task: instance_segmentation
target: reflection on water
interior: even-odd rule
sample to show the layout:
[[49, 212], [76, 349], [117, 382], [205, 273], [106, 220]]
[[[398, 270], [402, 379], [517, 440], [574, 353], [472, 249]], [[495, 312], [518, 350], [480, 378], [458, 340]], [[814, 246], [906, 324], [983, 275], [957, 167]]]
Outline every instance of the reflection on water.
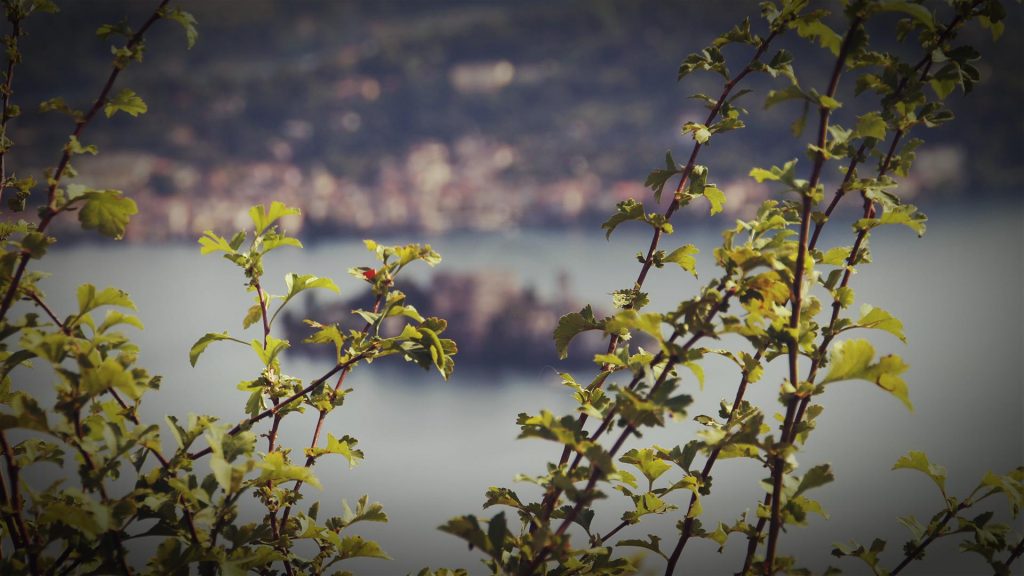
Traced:
[[[825, 412], [807, 450], [798, 457], [803, 468], [830, 460], [839, 480], [817, 492], [832, 520], [812, 519], [813, 530], [791, 528], [781, 546], [818, 571], [828, 564], [831, 542], [887, 536], [894, 555], [906, 538], [895, 517], [911, 513], [924, 521], [943, 504], [923, 476], [889, 468], [908, 449], [926, 449], [933, 461], [950, 467], [950, 494], [964, 494], [986, 469], [1004, 471], [1021, 462], [1024, 435], [1020, 371], [1022, 344], [1022, 220], [1019, 207], [939, 214], [923, 241], [904, 230], [882, 231], [873, 241], [874, 263], [853, 279], [858, 300], [885, 308], [903, 319], [910, 344], [906, 347], [887, 335], [869, 335], [881, 350], [901, 353], [912, 367], [907, 376], [916, 410], [912, 415], [893, 399], [862, 382], [835, 383], [824, 399]], [[477, 567], [479, 555], [434, 528], [455, 514], [479, 513], [485, 489], [492, 485], [514, 486], [525, 499], [530, 487], [511, 483], [516, 472], [541, 473], [543, 460], [557, 458], [557, 447], [538, 440], [516, 442], [515, 414], [541, 409], [570, 410], [572, 401], [555, 377], [556, 366], [535, 366], [517, 372], [457, 369], [449, 384], [430, 373], [376, 366], [357, 370], [349, 381], [355, 393], [328, 421], [328, 432], [357, 436], [368, 458], [353, 471], [328, 460], [317, 468], [325, 491], [308, 493], [323, 500], [322, 513], [339, 511], [341, 498], [352, 501], [364, 493], [384, 503], [392, 522], [365, 528], [362, 533], [379, 540], [396, 560], [353, 563], [345, 567], [360, 574], [401, 574], [427, 565]], [[147, 329], [139, 335], [142, 365], [165, 376], [163, 389], [148, 399], [141, 416], [158, 423], [166, 413], [210, 412], [232, 422], [240, 418], [245, 397], [234, 385], [258, 372], [258, 362], [247, 348], [213, 345], [193, 370], [186, 360], [189, 347], [201, 333], [229, 329], [237, 335], [250, 300], [239, 272], [217, 257], [200, 257], [196, 246], [114, 247], [79, 246], [55, 251], [44, 263], [55, 274], [43, 285], [58, 310], [70, 309], [75, 281], [117, 285], [132, 293]], [[618, 232], [609, 244], [597, 230], [589, 234], [524, 233], [516, 235], [444, 237], [433, 242], [451, 271], [509, 270], [544, 296], [554, 296], [563, 269], [579, 299], [608, 307], [609, 292], [630, 285], [637, 266], [632, 255], [648, 242], [642, 233]], [[334, 277], [346, 295], [356, 293], [358, 283], [344, 274], [345, 267], [371, 263], [360, 242], [329, 242], [268, 261], [266, 270], [281, 292], [285, 271]], [[755, 481], [767, 473], [747, 462], [726, 461], [717, 466], [713, 493], [704, 503], [706, 527], [752, 509], [761, 492]], [[697, 392], [692, 414], [716, 411], [719, 399], [732, 395], [738, 376], [726, 363], [708, 360], [706, 390]], [[648, 280], [654, 309], [667, 309], [700, 285], [684, 272], [665, 268]], [[694, 573], [727, 573], [737, 568], [738, 539], [730, 542], [723, 559], [710, 542], [695, 542], [688, 552]], [[667, 238], [667, 249], [689, 241], [699, 245], [702, 280], [713, 273], [710, 255], [719, 237], [708, 228]], [[931, 553], [917, 574], [966, 573], [974, 558]], [[774, 406], [782, 368], [778, 360], [751, 393], [762, 406]], [[684, 443], [696, 426], [686, 421], [648, 435], [642, 442], [669, 446]], [[672, 539], [678, 517], [670, 515], [624, 531], [623, 537], [642, 537], [650, 532]], [[313, 379], [328, 366], [292, 355], [285, 360], [287, 373]], [[282, 435], [296, 449], [308, 441], [311, 423], [298, 418], [284, 427]], [[593, 521], [597, 531], [606, 531], [617, 523], [625, 504], [614, 498]], [[409, 273], [423, 279], [434, 273], [425, 267]]]

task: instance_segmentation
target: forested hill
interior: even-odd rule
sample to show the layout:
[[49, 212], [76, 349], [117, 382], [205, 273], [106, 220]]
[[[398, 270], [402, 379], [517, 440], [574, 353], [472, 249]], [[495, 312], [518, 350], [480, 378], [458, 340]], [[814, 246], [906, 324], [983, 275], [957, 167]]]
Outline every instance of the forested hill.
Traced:
[[[147, 237], [187, 236], [272, 193], [297, 199], [311, 216], [310, 231], [344, 231], [369, 228], [494, 229], [512, 226], [564, 224], [602, 215], [621, 197], [643, 194], [642, 181], [672, 147], [683, 157], [690, 146], [679, 130], [684, 121], [704, 116], [701, 102], [687, 98], [695, 92], [718, 93], [721, 78], [700, 73], [677, 85], [675, 75], [681, 59], [730, 27], [740, 13], [758, 14], [756, 3], [731, 0], [712, 5], [689, 1], [347, 2], [274, 1], [216, 2], [181, 2], [199, 19], [200, 39], [193, 50], [185, 51], [179, 27], [163, 24], [149, 37], [145, 63], [130, 68], [121, 80], [148, 101], [149, 111], [142, 119], [116, 118], [91, 128], [86, 141], [100, 146], [100, 157], [82, 162], [83, 178], [105, 185], [123, 185], [135, 198], [181, 214], [147, 227]], [[982, 49], [982, 81], [970, 99], [951, 98], [958, 122], [929, 134], [916, 173], [904, 189], [936, 198], [1017, 194], [1024, 175], [1019, 142], [1024, 126], [1019, 106], [1024, 99], [1022, 9], [1014, 3], [1004, 37], [995, 46], [984, 30], [965, 30], [964, 39]], [[84, 108], [105, 77], [110, 61], [109, 43], [94, 36], [98, 25], [123, 19], [137, 23], [146, 17], [147, 1], [63, 2], [61, 14], [33, 17], [14, 96], [26, 113], [10, 127], [19, 152], [10, 160], [18, 171], [37, 169], [51, 163], [68, 130], [68, 119], [52, 114], [40, 119], [33, 103], [59, 95]], [[763, 134], [794, 121], [801, 106], [784, 102], [744, 130], [726, 135], [701, 158], [711, 167], [711, 180], [734, 190], [730, 206], [735, 211], [763, 192], [745, 178], [750, 166], [777, 164], [802, 155], [800, 142], [766, 141]], [[799, 76], [806, 86], [819, 85], [827, 72], [828, 54], [793, 39], [780, 45], [801, 52]], [[771, 82], [757, 77], [740, 105], [759, 109]], [[195, 203], [217, 201], [224, 216], [210, 203], [208, 221], [196, 221]], [[735, 71], [749, 55], [737, 47], [726, 52]], [[842, 109], [837, 121], [849, 121], [858, 110]]]

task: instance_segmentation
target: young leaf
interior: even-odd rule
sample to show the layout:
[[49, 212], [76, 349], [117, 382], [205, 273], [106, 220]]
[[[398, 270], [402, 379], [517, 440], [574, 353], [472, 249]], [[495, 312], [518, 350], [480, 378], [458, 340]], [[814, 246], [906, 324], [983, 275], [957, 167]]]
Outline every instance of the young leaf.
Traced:
[[936, 465], [930, 463], [926, 454], [921, 451], [910, 451], [899, 459], [893, 466], [892, 470], [903, 469], [910, 469], [917, 470], [929, 476], [939, 489], [945, 499], [946, 496], [945, 486], [946, 474], [946, 468]]
[[592, 308], [588, 305], [579, 312], [567, 314], [560, 318], [553, 334], [556, 348], [561, 360], [567, 358], [569, 344], [574, 337], [580, 333], [585, 331], [601, 329], [604, 324], [597, 321], [594, 316]]
[[697, 277], [696, 266], [696, 260], [693, 256], [700, 251], [692, 244], [688, 244], [674, 250], [664, 258], [664, 262], [670, 262], [675, 263], [683, 269]]
[[222, 333], [207, 333], [202, 337], [191, 347], [189, 355], [191, 365], [194, 367], [199, 357], [211, 343], [218, 341], [228, 340], [248, 345], [248, 343], [229, 336], [227, 332]]
[[184, 30], [186, 36], [187, 46], [190, 50], [194, 46], [198, 36], [198, 32], [196, 26], [197, 22], [194, 16], [190, 13], [179, 8], [166, 8], [159, 13], [161, 17], [174, 21], [181, 25]]
[[262, 205], [258, 205], [254, 206], [249, 210], [249, 214], [255, 226], [255, 234], [260, 235], [270, 226], [280, 218], [287, 215], [297, 215], [301, 213], [299, 209], [286, 206], [284, 203], [277, 201], [272, 201], [269, 211]]
[[117, 190], [88, 191], [78, 199], [84, 202], [78, 217], [83, 228], [96, 230], [102, 234], [118, 240], [123, 238], [126, 227], [130, 220], [131, 216], [137, 213], [137, 205], [133, 200], [123, 197], [121, 191]]
[[127, 89], [123, 89], [108, 100], [104, 108], [104, 112], [107, 118], [112, 117], [117, 111], [122, 111], [134, 117], [147, 112], [148, 108], [145, 102], [134, 91]]
[[872, 363], [874, 347], [866, 340], [838, 341], [833, 347], [830, 357], [830, 371], [821, 384], [844, 380], [858, 379], [871, 382], [898, 398], [910, 411], [914, 410], [909, 398], [907, 384], [900, 376], [908, 367], [897, 355], [882, 356], [877, 363]]

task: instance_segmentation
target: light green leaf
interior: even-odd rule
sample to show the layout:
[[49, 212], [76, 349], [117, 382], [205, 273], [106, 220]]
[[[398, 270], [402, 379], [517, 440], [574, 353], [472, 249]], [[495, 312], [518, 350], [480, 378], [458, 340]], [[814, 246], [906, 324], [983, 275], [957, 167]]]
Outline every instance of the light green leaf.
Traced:
[[696, 266], [696, 260], [693, 256], [700, 252], [693, 244], [687, 244], [674, 250], [664, 258], [664, 262], [671, 262], [677, 264], [684, 270], [692, 274], [697, 277]]
[[592, 330], [596, 330], [602, 328], [602, 323], [597, 321], [594, 316], [592, 308], [588, 305], [579, 312], [567, 314], [560, 318], [553, 334], [556, 348], [559, 355], [560, 359], [565, 359], [568, 355], [568, 347], [571, 340], [581, 332]]
[[926, 454], [921, 451], [910, 451], [899, 459], [894, 465], [892, 469], [910, 469], [917, 470], [929, 476], [939, 489], [945, 499], [946, 496], [945, 483], [947, 473], [944, 467], [937, 465], [931, 464]]
[[287, 206], [283, 203], [278, 201], [272, 201], [269, 211], [261, 204], [254, 206], [249, 210], [249, 214], [255, 226], [255, 234], [262, 234], [266, 229], [283, 216], [290, 215], [297, 215], [301, 213], [299, 209]]
[[279, 354], [291, 346], [287, 340], [278, 339], [272, 336], [266, 336], [266, 347], [258, 340], [252, 340], [250, 343], [251, 348], [257, 353], [264, 365], [269, 367], [276, 359]]
[[79, 211], [78, 218], [83, 228], [87, 229], [96, 230], [102, 234], [115, 239], [121, 239], [130, 220], [131, 216], [137, 213], [137, 205], [133, 200], [123, 197], [121, 191], [117, 190], [87, 191], [78, 200], [85, 202]]
[[87, 283], [79, 286], [76, 293], [79, 310], [79, 316], [84, 315], [102, 306], [112, 306], [124, 308], [132, 310], [136, 310], [136, 306], [129, 296], [127, 292], [113, 287], [108, 287], [98, 291], [94, 285]]
[[196, 26], [197, 22], [194, 16], [190, 13], [179, 8], [166, 8], [161, 11], [160, 16], [166, 19], [174, 21], [181, 25], [184, 30], [186, 36], [187, 46], [190, 50], [194, 46], [198, 37], [198, 32]]
[[720, 189], [713, 185], [704, 186], [703, 194], [708, 200], [711, 206], [710, 211], [710, 215], [714, 215], [721, 212], [726, 199], [725, 195]]
[[621, 462], [632, 465], [638, 469], [648, 480], [650, 485], [665, 472], [671, 468], [671, 464], [668, 463], [659, 456], [660, 452], [651, 448], [645, 448], [643, 449], [631, 449], [620, 458]]
[[208, 333], [203, 336], [191, 347], [189, 356], [191, 365], [194, 367], [199, 357], [212, 342], [227, 340], [240, 343], [244, 345], [248, 345], [248, 343], [231, 337], [226, 331], [222, 333]]
[[104, 112], [107, 118], [112, 117], [117, 111], [122, 111], [134, 117], [147, 112], [148, 108], [147, 104], [134, 91], [127, 89], [123, 89], [108, 100], [104, 107]]
[[873, 138], [879, 140], [884, 140], [886, 136], [887, 124], [879, 112], [875, 111], [859, 116], [858, 116], [856, 125], [852, 134], [852, 138]]
[[914, 410], [909, 398], [907, 384], [900, 376], [908, 367], [897, 355], [882, 356], [877, 363], [872, 363], [874, 347], [867, 340], [850, 340], [837, 342], [832, 349], [830, 357], [830, 371], [821, 384], [844, 380], [858, 379], [871, 382], [898, 398], [910, 411]]
[[902, 341], [906, 343], [906, 338], [903, 331], [903, 326], [901, 321], [882, 309], [866, 304], [860, 308], [861, 316], [856, 322], [856, 326], [882, 330], [894, 335]]
[[258, 466], [262, 471], [258, 482], [272, 481], [276, 482], [289, 481], [299, 481], [321, 489], [322, 485], [310, 469], [303, 466], [292, 465], [287, 463], [283, 453], [275, 451], [267, 454]]

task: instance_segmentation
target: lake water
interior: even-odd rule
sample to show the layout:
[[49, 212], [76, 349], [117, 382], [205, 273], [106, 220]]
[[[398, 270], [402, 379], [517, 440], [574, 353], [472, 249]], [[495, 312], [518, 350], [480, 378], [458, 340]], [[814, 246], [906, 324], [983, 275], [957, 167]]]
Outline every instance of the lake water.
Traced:
[[[940, 497], [923, 474], [889, 470], [900, 455], [918, 448], [949, 469], [949, 493], [964, 496], [987, 469], [1002, 472], [1024, 462], [1022, 374], [1022, 263], [1024, 219], [1019, 204], [937, 212], [921, 241], [906, 229], [881, 231], [872, 242], [874, 261], [852, 280], [859, 300], [887, 309], [904, 320], [909, 346], [883, 334], [868, 334], [880, 352], [899, 352], [912, 367], [906, 375], [916, 411], [909, 414], [899, 402], [864, 382], [836, 383], [823, 398], [825, 410], [806, 450], [798, 456], [802, 468], [831, 461], [838, 481], [815, 492], [832, 519], [812, 518], [811, 529], [790, 528], [780, 546], [820, 572], [829, 562], [857, 574], [862, 565], [829, 557], [832, 542], [889, 537], [888, 566], [892, 566], [907, 535], [895, 518], [912, 513], [924, 522], [942, 506]], [[348, 382], [355, 390], [344, 406], [329, 417], [327, 432], [357, 436], [367, 459], [354, 470], [325, 460], [317, 469], [325, 490], [306, 493], [322, 500], [321, 516], [364, 494], [383, 502], [391, 523], [363, 527], [360, 533], [378, 540], [396, 560], [345, 563], [343, 567], [359, 574], [401, 575], [425, 566], [464, 567], [480, 573], [479, 556], [458, 540], [434, 529], [452, 515], [480, 512], [484, 491], [493, 484], [512, 487], [525, 497], [533, 494], [529, 487], [511, 482], [516, 472], [540, 473], [546, 460], [558, 458], [559, 447], [541, 440], [517, 441], [516, 413], [572, 409], [569, 391], [557, 383], [556, 366], [540, 366], [517, 371], [459, 370], [447, 384], [433, 374], [390, 368], [384, 363], [355, 371]], [[234, 385], [257, 374], [260, 366], [250, 351], [227, 344], [212, 345], [194, 370], [188, 363], [188, 348], [204, 332], [229, 330], [241, 334], [241, 319], [250, 303], [241, 273], [223, 258], [199, 255], [198, 246], [77, 246], [56, 250], [43, 263], [54, 275], [43, 285], [57, 311], [70, 310], [76, 282], [118, 286], [132, 293], [147, 329], [136, 338], [142, 347], [141, 364], [165, 377], [162, 390], [146, 398], [142, 418], [161, 423], [163, 414], [212, 413], [231, 423], [240, 419], [245, 396]], [[443, 268], [453, 270], [509, 269], [542, 294], [553, 294], [560, 271], [566, 271], [581, 300], [610, 308], [610, 291], [630, 286], [639, 266], [632, 255], [645, 248], [650, 236], [624, 228], [607, 243], [599, 230], [569, 233], [535, 232], [428, 239], [444, 257]], [[360, 284], [343, 272], [349, 266], [372, 264], [360, 241], [318, 242], [302, 251], [278, 251], [267, 261], [269, 291], [281, 292], [286, 271], [333, 277], [348, 295]], [[753, 509], [762, 492], [755, 480], [765, 472], [747, 462], [725, 461], [715, 466], [713, 494], [704, 501], [705, 525], [732, 520], [745, 509]], [[723, 574], [735, 572], [744, 543], [734, 536], [722, 557], [711, 542], [693, 540], [683, 558], [690, 574]], [[716, 411], [719, 399], [733, 396], [738, 377], [734, 368], [709, 359], [705, 391], [696, 391], [691, 415]], [[655, 270], [648, 282], [654, 309], [667, 310], [700, 285], [680, 269]], [[699, 245], [702, 279], [712, 276], [711, 251], [719, 240], [717, 229], [685, 224], [662, 245], [670, 249], [688, 241]], [[972, 556], [932, 553], [909, 574], [968, 574], [984, 568]], [[642, 538], [650, 532], [674, 543], [678, 512], [623, 530], [621, 536]], [[778, 360], [749, 397], [773, 411], [784, 360]], [[643, 443], [669, 446], [685, 443], [697, 427], [687, 421], [645, 436]], [[615, 497], [602, 505], [593, 526], [601, 533], [617, 524], [626, 502]], [[285, 360], [286, 373], [312, 379], [330, 366], [293, 355]], [[297, 419], [281, 431], [287, 444], [299, 447], [309, 442], [310, 419]], [[822, 246], [852, 241], [846, 227]], [[685, 493], [676, 493], [673, 502], [685, 508]], [[424, 267], [410, 273], [426, 278], [432, 271]], [[576, 371], [585, 381], [593, 371]]]

